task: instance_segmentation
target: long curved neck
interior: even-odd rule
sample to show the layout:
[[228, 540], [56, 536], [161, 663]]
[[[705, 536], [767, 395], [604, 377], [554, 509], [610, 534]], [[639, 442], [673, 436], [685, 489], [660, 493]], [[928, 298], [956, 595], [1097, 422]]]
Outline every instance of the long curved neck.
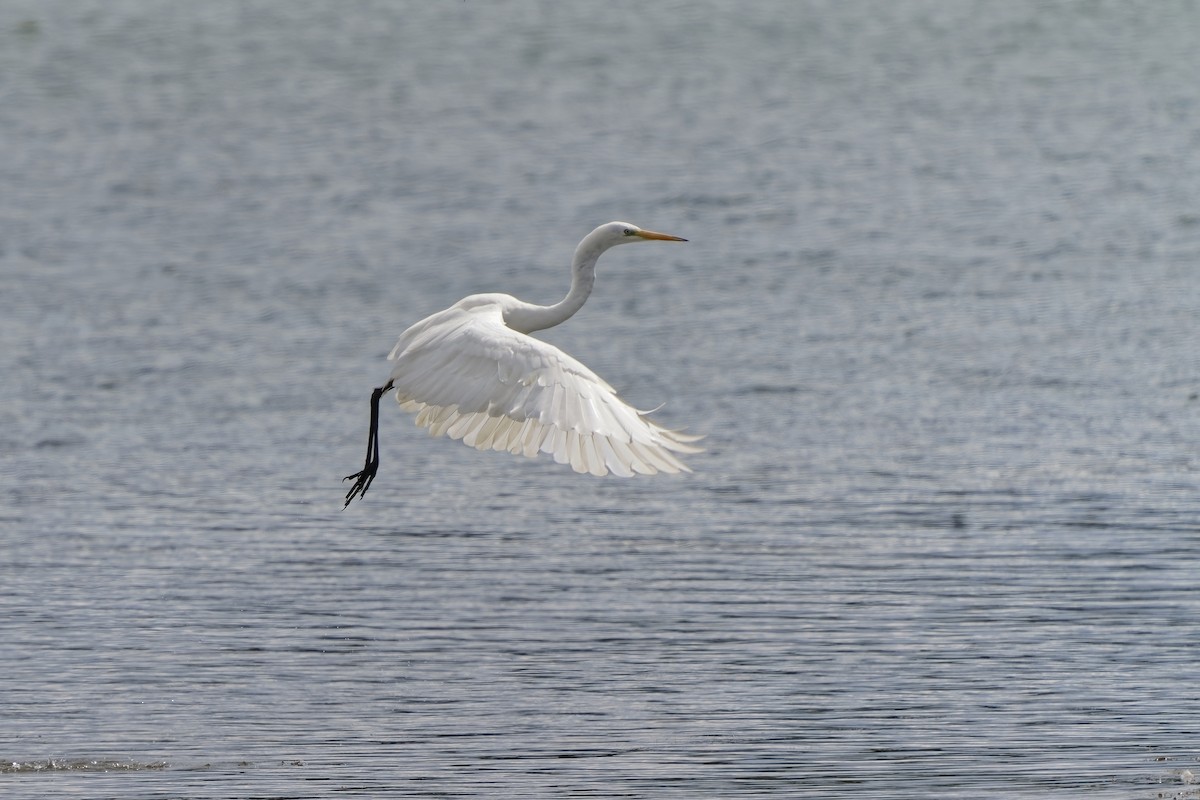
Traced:
[[606, 248], [598, 245], [589, 237], [582, 241], [576, 250], [572, 265], [572, 278], [569, 292], [560, 302], [547, 306], [523, 303], [520, 307], [507, 311], [504, 322], [512, 329], [527, 333], [556, 326], [571, 317], [584, 305], [594, 286], [596, 261]]

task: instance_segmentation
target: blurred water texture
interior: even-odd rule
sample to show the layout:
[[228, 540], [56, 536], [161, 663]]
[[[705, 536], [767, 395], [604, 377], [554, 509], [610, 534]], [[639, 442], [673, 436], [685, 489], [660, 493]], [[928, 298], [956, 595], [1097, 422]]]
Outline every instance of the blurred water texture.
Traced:
[[[0, 786], [4, 797], [831, 797], [1198, 797], [1197, 601], [1200, 251], [1200, 17], [1192, 3], [890, 2], [341, 3], [9, 0], [0, 14]], [[385, 354], [406, 325], [475, 291], [503, 291], [540, 303], [559, 299], [577, 239], [612, 218], [688, 237], [687, 246], [623, 248], [605, 257], [589, 306], [547, 336], [669, 424], [709, 434], [691, 477], [605, 481], [424, 436], [390, 404], [383, 418], [383, 470], [365, 501], [341, 513], [342, 476], [360, 467], [370, 389], [386, 378]]]

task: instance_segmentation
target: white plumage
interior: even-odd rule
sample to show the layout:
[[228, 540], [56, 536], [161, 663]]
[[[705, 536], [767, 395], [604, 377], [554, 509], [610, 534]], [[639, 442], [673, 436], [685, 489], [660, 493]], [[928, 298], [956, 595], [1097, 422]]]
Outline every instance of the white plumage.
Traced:
[[481, 450], [495, 450], [533, 457], [543, 452], [580, 473], [626, 475], [690, 471], [676, 454], [701, 452], [693, 443], [702, 437], [665, 429], [619, 398], [612, 387], [579, 361], [554, 346], [527, 334], [565, 321], [582, 306], [593, 286], [595, 264], [600, 254], [616, 244], [644, 240], [686, 241], [677, 237], [646, 231], [627, 223], [615, 222], [595, 228], [578, 246], [573, 264], [571, 290], [563, 301], [551, 306], [537, 306], [503, 294], [474, 294], [406, 329], [388, 357], [395, 363], [388, 383], [373, 393], [371, 432], [365, 469], [347, 478], [357, 480], [345, 499], [347, 504], [368, 488], [378, 468], [377, 420], [379, 396], [394, 387], [401, 409], [415, 414], [415, 422], [435, 436], [445, 435]]
[[465, 300], [416, 324], [406, 332], [388, 357], [396, 363], [391, 375], [401, 409], [416, 414], [416, 425], [428, 428], [433, 436], [445, 435], [481, 450], [497, 450], [532, 457], [544, 452], [577, 471], [601, 476], [611, 472], [620, 476], [689, 470], [673, 453], [698, 452], [694, 437], [664, 429], [619, 398], [611, 386], [584, 365], [555, 346], [508, 328], [503, 321], [504, 295], [478, 295]]

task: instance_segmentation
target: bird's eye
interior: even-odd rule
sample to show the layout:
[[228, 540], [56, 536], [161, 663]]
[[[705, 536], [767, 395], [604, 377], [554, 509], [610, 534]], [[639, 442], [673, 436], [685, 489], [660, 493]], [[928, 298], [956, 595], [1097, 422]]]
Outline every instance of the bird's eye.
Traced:
[[631, 236], [635, 235], [635, 231], [633, 229], [629, 228], [625, 228], [622, 233], [626, 236]]

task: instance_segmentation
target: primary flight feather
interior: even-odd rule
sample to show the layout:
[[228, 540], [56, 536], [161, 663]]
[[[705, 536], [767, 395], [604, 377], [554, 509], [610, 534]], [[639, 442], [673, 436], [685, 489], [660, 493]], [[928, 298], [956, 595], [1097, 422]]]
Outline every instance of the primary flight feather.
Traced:
[[548, 306], [535, 305], [504, 294], [473, 294], [413, 325], [402, 334], [388, 358], [395, 363], [388, 382], [372, 391], [369, 441], [364, 469], [345, 478], [356, 481], [346, 495], [346, 505], [366, 492], [378, 471], [378, 406], [381, 396], [394, 388], [401, 408], [416, 415], [415, 422], [435, 436], [445, 435], [481, 450], [495, 450], [533, 457], [543, 452], [578, 472], [602, 476], [610, 472], [622, 476], [690, 471], [676, 454], [701, 452], [693, 443], [702, 437], [665, 429], [619, 398], [613, 388], [579, 361], [554, 346], [528, 334], [562, 323], [580, 309], [592, 290], [598, 256], [615, 245], [643, 241], [687, 241], [679, 237], [644, 230], [625, 222], [613, 222], [597, 227], [580, 242], [573, 259], [570, 291], [561, 302]]

